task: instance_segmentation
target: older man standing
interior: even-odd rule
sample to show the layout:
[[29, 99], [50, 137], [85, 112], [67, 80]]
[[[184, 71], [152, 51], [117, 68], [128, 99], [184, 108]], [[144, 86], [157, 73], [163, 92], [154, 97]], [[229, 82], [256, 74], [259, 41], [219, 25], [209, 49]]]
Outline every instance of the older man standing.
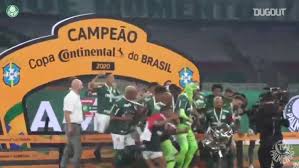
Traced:
[[69, 93], [65, 96], [64, 101], [63, 112], [64, 110], [64, 119], [63, 123], [65, 124], [65, 130], [67, 142], [65, 147], [60, 165], [61, 168], [66, 168], [71, 154], [73, 151], [73, 158], [69, 160], [71, 161], [75, 168], [80, 168], [80, 160], [82, 148], [81, 143], [81, 124], [83, 120], [83, 116], [82, 107], [80, 96], [80, 92], [83, 87], [82, 81], [78, 79], [74, 79], [71, 84], [71, 88]]
[[[232, 118], [232, 114], [231, 109], [225, 109], [223, 108], [224, 104], [223, 98], [220, 96], [215, 96], [213, 101], [214, 103], [213, 108], [207, 111], [206, 114], [206, 119], [207, 123], [210, 128], [211, 128], [223, 125], [221, 124], [226, 124], [231, 125], [233, 120]], [[233, 153], [232, 146], [230, 146], [229, 151], [226, 151], [218, 155], [220, 156], [215, 157], [215, 155], [211, 155], [208, 159], [208, 163], [207, 167], [212, 168], [220, 168], [218, 167], [225, 168], [232, 168], [233, 166]]]

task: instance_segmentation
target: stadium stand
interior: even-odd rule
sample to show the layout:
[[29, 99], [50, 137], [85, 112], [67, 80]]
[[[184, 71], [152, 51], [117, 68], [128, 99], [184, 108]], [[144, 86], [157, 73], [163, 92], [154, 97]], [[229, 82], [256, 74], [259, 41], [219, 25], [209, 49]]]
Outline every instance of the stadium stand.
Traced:
[[[177, 22], [170, 20], [148, 19], [146, 22], [141, 19], [126, 19], [149, 32], [148, 40], [158, 43], [163, 46], [170, 48], [185, 55], [194, 61], [200, 67], [202, 75], [202, 79], [207, 82], [235, 82], [239, 83], [252, 82], [268, 83], [272, 85], [284, 85], [288, 83], [296, 83], [299, 78], [295, 70], [299, 65], [299, 57], [295, 56], [298, 52], [299, 46], [298, 38], [299, 34], [298, 24], [285, 22], [258, 22], [254, 21], [250, 22], [213, 22], [187, 21]], [[49, 28], [61, 18], [54, 16], [50, 16], [45, 20], [43, 17], [34, 15], [23, 16], [15, 19], [20, 19], [17, 24], [32, 22], [34, 26], [27, 28], [23, 26], [15, 26], [16, 24], [0, 17], [0, 36], [13, 36], [8, 42], [6, 37], [2, 37], [0, 41], [2, 51], [18, 43], [30, 39], [48, 35], [51, 31]]]

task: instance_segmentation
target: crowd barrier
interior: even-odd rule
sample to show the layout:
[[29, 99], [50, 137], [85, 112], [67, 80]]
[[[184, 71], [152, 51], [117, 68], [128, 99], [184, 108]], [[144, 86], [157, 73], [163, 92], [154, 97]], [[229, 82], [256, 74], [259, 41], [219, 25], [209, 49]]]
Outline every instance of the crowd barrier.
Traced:
[[[0, 138], [0, 144], [14, 143], [18, 143], [45, 144], [60, 144], [65, 143], [65, 136], [63, 135], [13, 135], [15, 136], [9, 135], [1, 135]], [[82, 135], [82, 143], [112, 143], [112, 140], [110, 134], [91, 134], [87, 135]], [[233, 138], [237, 141], [259, 140], [259, 134], [252, 135], [246, 134], [235, 134]], [[299, 140], [299, 133], [295, 132], [285, 132], [284, 131], [283, 136], [285, 140]], [[204, 138], [204, 134], [197, 134], [198, 140], [202, 140]]]
[[[13, 150], [5, 149], [0, 151], [0, 166], [4, 166], [10, 168], [18, 167], [18, 165], [25, 165], [21, 168], [26, 168], [26, 165], [28, 166], [33, 163], [32, 161], [40, 167], [51, 168], [51, 165], [58, 165], [61, 151], [66, 139], [64, 135], [14, 135], [16, 136], [8, 135], [0, 135], [0, 144], [9, 144], [13, 143], [20, 144], [31, 144], [32, 146], [37, 143], [40, 147], [35, 147], [24, 150]], [[108, 134], [89, 134], [82, 136], [82, 143], [90, 145], [85, 146], [82, 155], [83, 163], [85, 159], [85, 161], [94, 159], [94, 155], [93, 152], [94, 148], [94, 144], [98, 143], [102, 143], [111, 144], [112, 142], [111, 136]], [[259, 134], [254, 135], [242, 134], [235, 134], [233, 138], [237, 141], [242, 141], [259, 140]], [[284, 132], [283, 135], [285, 140], [299, 140], [299, 133], [291, 132]], [[107, 152], [108, 154], [106, 161], [110, 161], [108, 160], [111, 159], [112, 152], [111, 150]], [[198, 140], [202, 140], [204, 138], [204, 134], [197, 134]], [[57, 145], [57, 147], [48, 147], [48, 145]], [[44, 164], [46, 166], [40, 166]]]

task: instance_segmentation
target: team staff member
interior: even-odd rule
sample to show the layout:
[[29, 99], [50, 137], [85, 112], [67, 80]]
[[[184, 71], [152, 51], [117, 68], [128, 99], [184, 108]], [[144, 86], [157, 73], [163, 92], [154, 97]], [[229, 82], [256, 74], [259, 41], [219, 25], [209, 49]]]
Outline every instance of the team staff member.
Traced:
[[[221, 96], [216, 96], [214, 99], [214, 108], [210, 110], [207, 111], [206, 116], [206, 120], [210, 128], [211, 127], [219, 126], [224, 123], [230, 125], [232, 124], [232, 112], [223, 108], [223, 100]], [[227, 154], [224, 154], [224, 158], [227, 159], [227, 164], [222, 166], [228, 168], [232, 168], [233, 166], [233, 158], [232, 151], [231, 148]], [[220, 166], [216, 164], [222, 164], [218, 162], [220, 160], [215, 160], [215, 158], [211, 157], [210, 157], [208, 161], [208, 167], [211, 168], [215, 168]]]
[[137, 93], [137, 89], [133, 86], [127, 86], [125, 89], [125, 95], [117, 102], [115, 104], [112, 109], [111, 114], [111, 123], [110, 127], [113, 144], [113, 147], [116, 153], [115, 154], [115, 167], [118, 168], [123, 168], [129, 166], [130, 166], [132, 160], [131, 159], [128, 153], [125, 149], [125, 147], [129, 147], [135, 145], [135, 141], [132, 136], [132, 127], [134, 120], [133, 122], [134, 117], [138, 114], [139, 109], [142, 105], [137, 102], [136, 101]]
[[60, 164], [61, 168], [66, 168], [68, 163], [69, 157], [72, 153], [73, 150], [73, 157], [71, 160], [75, 168], [79, 168], [80, 166], [80, 160], [82, 148], [81, 143], [81, 124], [83, 120], [83, 116], [82, 107], [80, 96], [80, 91], [82, 90], [83, 86], [82, 82], [78, 79], [74, 79], [71, 84], [71, 89], [69, 93], [65, 96], [64, 101], [63, 109], [64, 113], [64, 119], [63, 123], [65, 124], [65, 130], [67, 141], [63, 154], [62, 159]]
[[[102, 74], [97, 75], [89, 84], [89, 87], [94, 91], [96, 91], [97, 95], [97, 113], [95, 114], [94, 121], [94, 130], [98, 132], [99, 133], [106, 133], [108, 127], [110, 122], [110, 113], [114, 103], [115, 103], [119, 95], [120, 95], [116, 87], [114, 75], [108, 72], [105, 76], [106, 79], [105, 84], [97, 83], [97, 81]], [[94, 153], [97, 159], [100, 160], [101, 158], [101, 151], [100, 153], [101, 146], [102, 145], [98, 144], [95, 149]]]

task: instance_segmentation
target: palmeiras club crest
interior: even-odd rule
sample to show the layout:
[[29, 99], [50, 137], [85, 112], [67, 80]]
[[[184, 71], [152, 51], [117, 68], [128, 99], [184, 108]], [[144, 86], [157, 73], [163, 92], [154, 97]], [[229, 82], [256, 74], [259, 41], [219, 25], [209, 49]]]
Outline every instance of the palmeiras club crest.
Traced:
[[282, 164], [286, 164], [291, 162], [294, 157], [295, 152], [294, 151], [293, 147], [289, 144], [283, 144], [282, 140], [278, 140], [274, 145], [271, 151], [270, 151], [272, 158], [273, 161], [278, 162]]
[[193, 72], [190, 68], [186, 67], [187, 68], [182, 68], [179, 72], [180, 82], [180, 86], [185, 87], [186, 85], [187, 84], [192, 82], [193, 80]]
[[289, 101], [285, 107], [284, 112], [284, 118], [288, 120], [289, 120], [290, 125], [289, 128], [290, 131], [298, 132], [299, 130], [299, 95], [292, 97]]
[[20, 70], [21, 70], [19, 66], [14, 63], [11, 63], [7, 64], [7, 65], [3, 67], [3, 80], [6, 85], [12, 87], [17, 85], [18, 83], [19, 85], [20, 79]]

